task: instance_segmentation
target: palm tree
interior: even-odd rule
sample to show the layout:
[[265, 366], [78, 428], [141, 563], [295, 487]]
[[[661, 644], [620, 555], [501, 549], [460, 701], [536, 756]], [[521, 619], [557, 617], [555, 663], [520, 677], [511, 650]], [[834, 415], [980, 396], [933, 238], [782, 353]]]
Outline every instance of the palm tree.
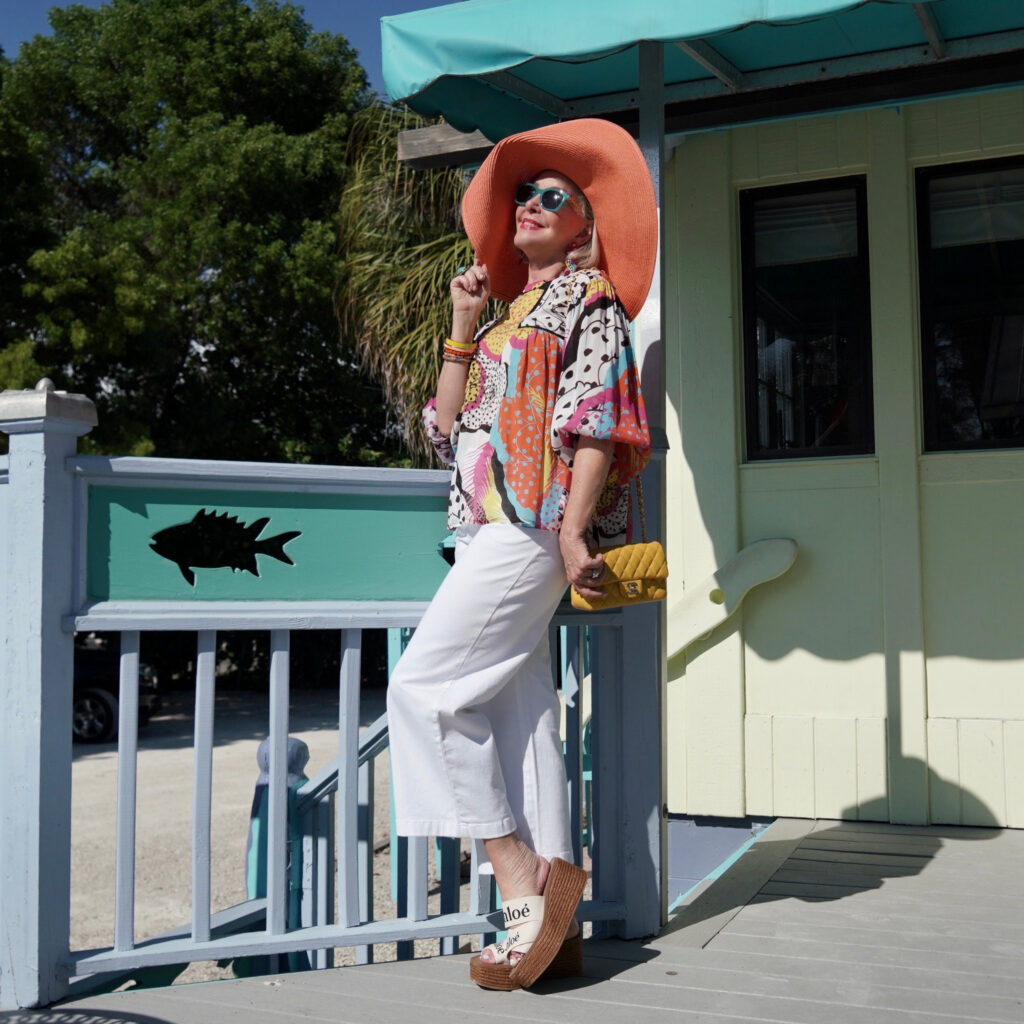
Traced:
[[350, 135], [349, 173], [340, 206], [342, 273], [335, 302], [343, 336], [351, 343], [369, 371], [380, 379], [391, 412], [404, 432], [407, 448], [416, 464], [428, 464], [434, 456], [420, 425], [420, 410], [435, 389], [441, 341], [450, 328], [448, 285], [457, 268], [472, 261], [471, 247], [462, 230], [459, 207], [466, 180], [463, 172], [451, 169], [414, 171], [397, 162], [397, 132], [429, 123], [404, 109], [376, 104], [361, 111]]

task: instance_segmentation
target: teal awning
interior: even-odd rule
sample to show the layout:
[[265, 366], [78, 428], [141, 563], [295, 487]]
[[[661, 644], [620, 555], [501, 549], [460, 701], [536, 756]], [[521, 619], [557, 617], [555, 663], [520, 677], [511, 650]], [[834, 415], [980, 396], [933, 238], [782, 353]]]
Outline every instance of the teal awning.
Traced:
[[440, 114], [462, 131], [479, 128], [492, 139], [552, 121], [599, 114], [628, 120], [637, 103], [639, 42], [647, 40], [663, 43], [666, 111], [726, 110], [753, 96], [772, 97], [780, 90], [813, 90], [853, 81], [885, 80], [893, 97], [901, 95], [901, 83], [914, 81], [917, 95], [931, 87], [936, 94], [954, 88], [975, 88], [1024, 78], [1024, 1], [1014, 0], [705, 0], [471, 0], [382, 19], [383, 74], [390, 95], [428, 116]]

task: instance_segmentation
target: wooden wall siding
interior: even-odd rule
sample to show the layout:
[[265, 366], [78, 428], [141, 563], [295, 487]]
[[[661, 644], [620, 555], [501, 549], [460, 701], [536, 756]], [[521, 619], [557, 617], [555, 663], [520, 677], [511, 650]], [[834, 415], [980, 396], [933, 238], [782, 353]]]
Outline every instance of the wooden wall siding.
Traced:
[[920, 825], [927, 822], [926, 667], [924, 657], [924, 618], [921, 589], [921, 547], [918, 460], [921, 451], [916, 316], [916, 267], [912, 175], [907, 163], [905, 119], [899, 109], [881, 109], [870, 113], [871, 161], [867, 177], [868, 231], [872, 322], [872, 350], [876, 451], [879, 463], [880, 571], [882, 582], [889, 734], [891, 822]]
[[[665, 462], [665, 531], [663, 541], [674, 581], [688, 579], [684, 559], [681, 501], [693, 492], [691, 474], [685, 460], [674, 457], [673, 453], [682, 450], [679, 401], [683, 377], [681, 344], [666, 343], [663, 347], [663, 369], [666, 384], [665, 427], [668, 450]], [[678, 298], [682, 283], [681, 266], [687, 247], [670, 219], [682, 206], [677, 179], [670, 154], [666, 153], [662, 180], [665, 209], [662, 258], [663, 278], [663, 331], [665, 340], [681, 338], [688, 322]], [[686, 769], [685, 744], [670, 730], [682, 717], [681, 683], [667, 686], [663, 702], [663, 741], [666, 803], [670, 803], [669, 786], [677, 793], [686, 793]], [[685, 658], [680, 657], [667, 662], [667, 680], [678, 679], [685, 670]], [[666, 640], [671, 643], [673, 626], [671, 619], [666, 616]]]
[[[739, 550], [739, 508], [736, 467], [740, 456], [739, 411], [734, 400], [738, 367], [738, 326], [733, 315], [737, 300], [733, 269], [736, 226], [734, 193], [727, 175], [720, 173], [730, 162], [730, 135], [715, 133], [687, 140], [666, 174], [675, 229], [683, 241], [675, 265], [667, 267], [666, 286], [673, 343], [667, 345], [667, 386], [671, 416], [667, 544], [673, 579], [699, 581], [708, 577]], [[736, 816], [744, 814], [743, 753], [743, 654], [737, 615], [710, 642], [699, 643], [670, 663], [667, 701], [668, 769], [674, 792], [670, 810]], [[670, 623], [669, 649], [673, 649]]]
[[[1024, 88], [938, 101], [753, 126], [687, 138], [675, 147], [667, 174], [668, 274], [667, 280], [668, 538], [675, 587], [698, 582], [746, 543], [772, 536], [790, 536], [800, 545], [797, 563], [785, 577], [753, 592], [735, 618], [671, 663], [667, 710], [669, 810], [716, 814], [752, 813], [841, 815], [847, 805], [864, 818], [908, 823], [984, 820], [980, 807], [996, 801], [1006, 822], [1022, 822], [1024, 756], [1008, 746], [1008, 735], [1024, 738], [1024, 631], [1015, 617], [1024, 567], [1024, 536], [1013, 513], [1024, 505], [1024, 452], [922, 456], [914, 168], [1024, 152]], [[867, 185], [876, 453], [868, 458], [744, 465], [741, 312], [737, 194], [742, 188], [865, 173]], [[815, 770], [786, 759], [785, 748], [807, 751], [814, 740]], [[808, 722], [849, 723], [858, 741], [852, 749], [839, 723], [817, 732]], [[960, 726], [955, 720], [1001, 722], [998, 745], [989, 727]], [[998, 772], [991, 751], [1001, 749]]]
[[877, 470], [875, 460], [744, 466], [740, 472], [742, 544], [766, 537], [794, 537], [800, 546], [797, 561], [785, 576], [751, 592], [743, 608], [746, 714], [886, 716]]
[[932, 777], [930, 811], [934, 824], [1024, 827], [1024, 721], [1018, 720], [930, 718], [928, 724], [929, 755]]
[[937, 457], [929, 469], [922, 491], [924, 546], [924, 597], [927, 621], [928, 687], [929, 715], [938, 718], [1024, 718], [1024, 631], [1020, 609], [1020, 590], [1024, 572], [1024, 531], [1020, 527], [1020, 511], [1024, 506], [1024, 454], [1015, 452], [993, 457]]
[[884, 820], [888, 815], [886, 725], [884, 717], [824, 717], [749, 714], [745, 719], [746, 755], [747, 813], [753, 815], [819, 817], [854, 820]]
[[1024, 827], [1024, 720], [1003, 721], [1004, 759], [1004, 767], [1006, 790], [1007, 824], [1013, 827]]
[[868, 115], [863, 111], [841, 117], [829, 116], [800, 120], [792, 120], [737, 129], [734, 133], [734, 156], [732, 174], [734, 182], [757, 182], [767, 184], [767, 179], [796, 176], [809, 177], [821, 176], [821, 172], [843, 170], [844, 174], [867, 163], [869, 147]]
[[1024, 631], [1021, 627], [1019, 590], [1024, 571], [1024, 540], [1018, 512], [1024, 502], [1024, 453], [995, 452], [972, 455], [939, 455], [922, 458], [923, 589], [927, 627], [928, 705], [928, 762], [930, 770], [930, 813], [934, 823], [1024, 827]]
[[998, 154], [1002, 150], [1018, 151], [1024, 144], [1024, 93], [1016, 88], [933, 102], [912, 104], [903, 108], [907, 121], [907, 149], [910, 160], [932, 162], [960, 157], [971, 159]]

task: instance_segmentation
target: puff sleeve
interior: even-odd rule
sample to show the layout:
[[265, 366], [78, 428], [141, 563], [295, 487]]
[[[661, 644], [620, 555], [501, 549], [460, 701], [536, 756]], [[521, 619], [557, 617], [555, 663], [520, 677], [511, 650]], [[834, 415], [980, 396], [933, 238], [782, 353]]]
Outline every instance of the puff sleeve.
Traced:
[[455, 439], [457, 435], [458, 418], [452, 436], [445, 435], [439, 427], [437, 421], [436, 400], [432, 397], [422, 411], [422, 418], [427, 438], [436, 450], [438, 456], [445, 465], [450, 466], [455, 465]]
[[607, 278], [594, 270], [573, 305], [566, 320], [565, 343], [551, 426], [551, 443], [555, 453], [570, 469], [580, 435], [616, 442], [609, 477], [622, 485], [639, 475], [650, 454], [650, 437], [639, 381], [639, 375], [626, 314]]

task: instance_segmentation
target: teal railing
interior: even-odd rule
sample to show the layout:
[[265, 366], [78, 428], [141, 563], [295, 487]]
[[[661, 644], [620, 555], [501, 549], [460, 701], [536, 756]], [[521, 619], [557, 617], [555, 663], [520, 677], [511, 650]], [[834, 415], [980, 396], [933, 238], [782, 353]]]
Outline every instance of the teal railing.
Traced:
[[[5, 1008], [41, 1005], [65, 996], [72, 986], [92, 985], [151, 966], [299, 953], [311, 969], [331, 966], [334, 948], [356, 946], [358, 963], [370, 960], [373, 944], [394, 941], [409, 956], [414, 938], [439, 938], [442, 953], [454, 951], [459, 935], [488, 935], [495, 930], [493, 885], [472, 864], [468, 910], [460, 910], [458, 842], [439, 843], [440, 911], [428, 913], [428, 840], [401, 840], [395, 847], [399, 884], [396, 916], [373, 919], [373, 766], [388, 744], [385, 720], [359, 731], [362, 631], [413, 629], [447, 567], [436, 551], [449, 482], [443, 472], [78, 456], [75, 439], [95, 421], [90, 402], [44, 388], [0, 395], [0, 428], [10, 434], [10, 457], [0, 464], [0, 610], [3, 614], [2, 679], [15, 682], [0, 689], [0, 902], [4, 941], [0, 947], [0, 1004]], [[552, 627], [566, 712], [566, 756], [577, 853], [586, 826], [592, 857], [592, 891], [580, 914], [600, 932], [631, 937], [654, 933], [660, 925], [660, 718], [657, 657], [644, 609], [581, 616], [567, 607], [558, 611]], [[159, 937], [136, 942], [136, 885], [139, 649], [144, 631], [193, 630], [197, 637], [191, 837], [192, 906], [189, 924]], [[217, 632], [266, 629], [270, 637], [267, 897], [224, 909], [211, 907], [210, 882], [213, 726]], [[71, 687], [74, 632], [96, 630], [121, 633], [113, 942], [102, 950], [70, 950]], [[286, 763], [289, 722], [289, 648], [294, 630], [341, 630], [337, 755], [327, 768], [300, 787], [293, 801], [302, 849], [290, 851]], [[590, 668], [592, 797], [585, 815], [581, 707], [583, 648]], [[289, 899], [289, 855], [302, 857], [300, 899]]]

